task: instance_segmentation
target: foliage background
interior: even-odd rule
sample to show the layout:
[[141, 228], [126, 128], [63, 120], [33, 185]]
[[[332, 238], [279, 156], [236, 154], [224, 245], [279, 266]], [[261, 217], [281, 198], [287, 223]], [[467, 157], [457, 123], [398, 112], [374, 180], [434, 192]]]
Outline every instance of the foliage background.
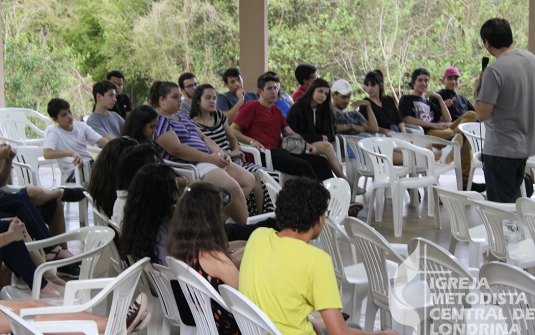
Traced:
[[[138, 104], [143, 103], [151, 82], [157, 79], [176, 81], [180, 73], [187, 71], [195, 73], [200, 82], [209, 82], [221, 91], [225, 89], [219, 75], [226, 67], [239, 66], [238, 0], [2, 0], [1, 5], [2, 13], [7, 106], [34, 108], [46, 114], [46, 104], [50, 98], [59, 96], [70, 101], [74, 112], [80, 118], [92, 110], [91, 87], [94, 82], [103, 79], [109, 70], [120, 69], [126, 76], [124, 91]], [[439, 90], [441, 72], [448, 66], [456, 66], [462, 73], [460, 92], [470, 98], [472, 94], [472, 85], [479, 72], [481, 57], [488, 55], [479, 38], [479, 29], [482, 23], [491, 17], [504, 17], [512, 24], [516, 47], [527, 48], [528, 1], [499, 0], [268, 0], [269, 47], [269, 68], [278, 72], [287, 91], [292, 92], [297, 85], [292, 73], [296, 65], [305, 61], [317, 65], [320, 76], [331, 82], [340, 78], [349, 79], [357, 91], [353, 99], [364, 97], [362, 83], [365, 73], [376, 68], [383, 70], [387, 92], [397, 98], [407, 92], [410, 73], [417, 67], [426, 67], [431, 73], [432, 89]]]

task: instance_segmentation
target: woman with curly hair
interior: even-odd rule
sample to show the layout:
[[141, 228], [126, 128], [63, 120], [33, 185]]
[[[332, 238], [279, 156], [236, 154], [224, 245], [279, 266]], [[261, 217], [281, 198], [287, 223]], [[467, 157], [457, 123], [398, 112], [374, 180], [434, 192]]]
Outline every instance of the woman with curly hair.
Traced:
[[110, 218], [113, 213], [113, 207], [117, 197], [116, 192], [118, 188], [117, 175], [118, 158], [125, 149], [137, 145], [137, 141], [131, 138], [123, 136], [112, 140], [103, 148], [96, 161], [92, 170], [90, 182], [88, 189], [88, 193], [92, 196], [94, 204], [98, 210], [104, 213]]
[[289, 110], [287, 116], [287, 121], [292, 130], [301, 135], [306, 142], [314, 146], [317, 150], [316, 154], [326, 156], [328, 160], [332, 170], [337, 177], [345, 179], [349, 182], [344, 174], [333, 148], [329, 142], [335, 141], [335, 118], [331, 102], [330, 86], [328, 82], [322, 78], [318, 78], [311, 84], [307, 90], [292, 106]]
[[[201, 182], [194, 185], [181, 196], [170, 223], [170, 232], [165, 246], [168, 254], [186, 263], [201, 275], [218, 291], [219, 284], [227, 284], [238, 290], [238, 283], [239, 273], [232, 261], [227, 239], [223, 228], [219, 222], [224, 208], [228, 201], [225, 194], [218, 188], [213, 185]], [[240, 334], [234, 317], [218, 304], [212, 300], [212, 309], [219, 334]]]

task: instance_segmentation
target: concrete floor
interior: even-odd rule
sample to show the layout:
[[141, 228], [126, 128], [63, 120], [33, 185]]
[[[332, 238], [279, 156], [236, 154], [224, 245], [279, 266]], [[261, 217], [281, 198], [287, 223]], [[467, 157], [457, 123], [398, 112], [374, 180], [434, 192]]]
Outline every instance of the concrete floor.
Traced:
[[[386, 200], [382, 223], [372, 220], [371, 225], [391, 243], [406, 243], [411, 237], [422, 237], [432, 240], [447, 249], [449, 245], [450, 231], [449, 216], [444, 207], [440, 206], [440, 213], [442, 229], [437, 229], [435, 219], [427, 217], [427, 198], [423, 189], [419, 189], [423, 199], [418, 208], [409, 206], [409, 198], [408, 193], [405, 198], [403, 225], [403, 236], [398, 238], [394, 237], [392, 215], [392, 203], [390, 198]], [[66, 205], [66, 225], [68, 231], [79, 227], [78, 214], [78, 205], [75, 203]], [[56, 179], [53, 179], [50, 167], [44, 166], [39, 172], [44, 189], [59, 185], [59, 170], [55, 170]], [[365, 196], [371, 194], [373, 182], [370, 178], [367, 185], [367, 193], [362, 196], [357, 196], [356, 201], [362, 202], [365, 206], [358, 217], [365, 222], [368, 212], [369, 198]], [[440, 177], [438, 186], [454, 189], [456, 188], [455, 174], [451, 173]], [[468, 266], [468, 245], [459, 243], [455, 255]], [[474, 209], [470, 209], [467, 213], [470, 227], [481, 224], [481, 219]], [[104, 254], [97, 269], [98, 276], [103, 276], [108, 268], [107, 263], [108, 257]], [[346, 245], [342, 244], [340, 249], [345, 263], [350, 264], [350, 254]], [[74, 242], [68, 245], [73, 254], [81, 251], [81, 243]], [[484, 182], [482, 171], [477, 171], [473, 182]], [[343, 300], [347, 302], [350, 298], [350, 287], [344, 289]], [[364, 327], [365, 301], [363, 304], [360, 324]], [[104, 316], [106, 309], [102, 306], [93, 311]], [[89, 221], [92, 226], [93, 218], [90, 209]], [[377, 317], [375, 330], [379, 330], [379, 321]], [[178, 329], [174, 329], [172, 334], [179, 334]], [[363, 178], [359, 184], [363, 186]]]

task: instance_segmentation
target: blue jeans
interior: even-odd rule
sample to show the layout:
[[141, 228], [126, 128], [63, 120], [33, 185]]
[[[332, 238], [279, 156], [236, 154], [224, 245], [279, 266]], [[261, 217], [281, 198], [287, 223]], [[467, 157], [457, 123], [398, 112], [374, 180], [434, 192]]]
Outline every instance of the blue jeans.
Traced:
[[525, 171], [525, 167], [527, 159], [507, 158], [483, 154], [484, 173], [487, 190], [487, 197], [489, 201], [504, 203], [515, 203], [517, 198], [521, 197], [520, 189]]
[[[6, 194], [0, 197], [0, 218], [17, 217], [25, 224], [26, 229], [32, 238], [36, 240], [43, 240], [52, 236], [42, 217], [37, 208], [30, 198], [28, 194], [19, 192], [14, 194]], [[52, 246], [50, 247], [44, 248], [45, 253], [48, 253], [57, 246]]]
[[[21, 277], [27, 285], [31, 288], [33, 287], [33, 278], [36, 268], [36, 267], [23, 241], [15, 241], [1, 248], [0, 249], [0, 265], [2, 261], [17, 277]], [[0, 220], [0, 233], [7, 232], [11, 222]], [[41, 284], [41, 289], [49, 282], [43, 278]]]

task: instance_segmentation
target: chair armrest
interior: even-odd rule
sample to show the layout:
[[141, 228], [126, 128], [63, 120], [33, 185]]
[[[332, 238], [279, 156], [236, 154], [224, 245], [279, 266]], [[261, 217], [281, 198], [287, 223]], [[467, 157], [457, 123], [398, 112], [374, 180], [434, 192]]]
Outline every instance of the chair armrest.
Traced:
[[163, 160], [165, 164], [171, 167], [176, 171], [180, 173], [181, 171], [179, 170], [183, 170], [187, 171], [186, 174], [196, 180], [200, 180], [201, 179], [198, 172], [197, 168], [193, 164], [179, 163], [167, 160]]
[[89, 153], [93, 153], [100, 154], [100, 153], [102, 150], [103, 149], [91, 146], [87, 146], [87, 150]]
[[411, 147], [407, 149], [426, 156], [427, 160], [427, 166], [426, 170], [428, 170], [429, 175], [435, 176], [436, 175], [435, 170], [435, 159], [434, 155], [432, 151], [428, 149], [419, 147], [411, 144]]
[[105, 287], [110, 283], [114, 281], [117, 278], [98, 278], [100, 279], [77, 280], [68, 281], [66, 284], [65, 289], [63, 305], [66, 306], [73, 305], [77, 292], [81, 290], [96, 289], [101, 289]]
[[254, 158], [254, 163], [258, 165], [262, 166], [262, 161], [261, 157], [260, 152], [258, 149], [247, 144], [240, 143], [240, 149], [244, 152], [252, 154]]
[[91, 320], [74, 320], [70, 321], [55, 321], [29, 322], [30, 325], [42, 333], [83, 333], [87, 335], [97, 335], [99, 334], [97, 325], [95, 321]]
[[16, 186], [12, 185], [6, 185], [1, 187], [0, 188], [0, 189], [6, 192], [7, 193], [15, 193], [20, 192], [20, 191], [23, 187]]
[[24, 142], [19, 140], [16, 140], [9, 138], [1, 136], [0, 135], [0, 140], [22, 146], [23, 144], [24, 146]]

